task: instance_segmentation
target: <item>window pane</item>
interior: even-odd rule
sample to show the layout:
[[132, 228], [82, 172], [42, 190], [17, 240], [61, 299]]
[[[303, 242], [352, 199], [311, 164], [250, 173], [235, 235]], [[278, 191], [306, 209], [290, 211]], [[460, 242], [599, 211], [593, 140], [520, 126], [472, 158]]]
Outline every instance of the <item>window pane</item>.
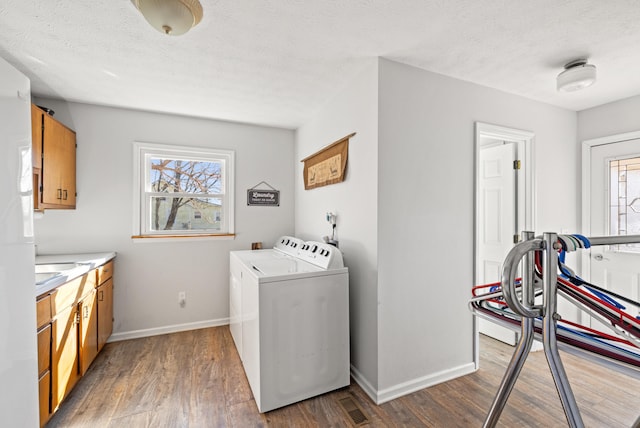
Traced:
[[[640, 234], [640, 156], [627, 159], [609, 161], [610, 171], [610, 185], [609, 187], [610, 195], [609, 199], [611, 203], [609, 221], [611, 235], [631, 235]], [[620, 251], [625, 251], [640, 252], [640, 244], [629, 244], [627, 245], [619, 245], [611, 248]]]
[[181, 198], [166, 196], [168, 197], [150, 197], [150, 223], [152, 231], [161, 231], [165, 230], [182, 231], [186, 230], [207, 231], [213, 231], [217, 232], [221, 230], [223, 217], [222, 210], [222, 200], [218, 198]]
[[223, 193], [223, 185], [222, 174], [224, 165], [222, 161], [200, 161], [162, 158], [152, 157], [150, 160], [150, 192], [174, 193], [209, 194], [218, 194]]

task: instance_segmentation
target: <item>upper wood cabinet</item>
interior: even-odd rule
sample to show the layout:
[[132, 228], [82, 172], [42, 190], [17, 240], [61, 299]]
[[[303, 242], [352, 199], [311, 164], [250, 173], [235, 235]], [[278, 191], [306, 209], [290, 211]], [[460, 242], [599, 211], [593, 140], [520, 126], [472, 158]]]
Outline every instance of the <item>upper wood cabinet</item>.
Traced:
[[32, 141], [32, 163], [34, 170], [38, 169], [38, 173], [40, 172], [42, 165], [42, 149], [43, 127], [43, 119], [45, 112], [33, 104], [31, 105]]
[[36, 106], [32, 106], [32, 129], [34, 177], [35, 209], [39, 210], [46, 209], [75, 209], [76, 203], [76, 136], [75, 132], [56, 120]]

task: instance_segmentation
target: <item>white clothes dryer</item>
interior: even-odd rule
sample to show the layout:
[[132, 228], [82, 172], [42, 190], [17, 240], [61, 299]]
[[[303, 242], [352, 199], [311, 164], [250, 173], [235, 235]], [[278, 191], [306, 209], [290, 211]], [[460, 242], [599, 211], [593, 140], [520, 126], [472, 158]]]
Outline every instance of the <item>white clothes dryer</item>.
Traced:
[[305, 242], [297, 238], [285, 236], [279, 239], [273, 249], [230, 252], [230, 330], [241, 359], [258, 408], [261, 413], [349, 385], [350, 381], [348, 273], [339, 249], [331, 245], [318, 242]]

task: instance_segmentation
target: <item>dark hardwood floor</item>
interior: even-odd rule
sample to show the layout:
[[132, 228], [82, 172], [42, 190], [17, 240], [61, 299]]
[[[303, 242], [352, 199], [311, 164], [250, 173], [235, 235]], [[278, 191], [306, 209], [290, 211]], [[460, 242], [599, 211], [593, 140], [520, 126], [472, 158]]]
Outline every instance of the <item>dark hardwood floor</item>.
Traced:
[[[263, 414], [258, 413], [252, 394], [227, 327], [218, 327], [108, 344], [46, 427], [126, 427], [341, 427], [360, 426], [383, 427], [478, 427], [482, 424], [514, 348], [485, 337], [481, 337], [481, 368], [473, 374], [431, 387], [380, 405], [375, 405], [355, 382], [348, 387]], [[562, 357], [586, 427], [631, 427], [640, 414], [640, 381], [573, 356], [562, 353]], [[500, 427], [559, 427], [568, 426], [542, 351], [530, 355], [499, 422]]]

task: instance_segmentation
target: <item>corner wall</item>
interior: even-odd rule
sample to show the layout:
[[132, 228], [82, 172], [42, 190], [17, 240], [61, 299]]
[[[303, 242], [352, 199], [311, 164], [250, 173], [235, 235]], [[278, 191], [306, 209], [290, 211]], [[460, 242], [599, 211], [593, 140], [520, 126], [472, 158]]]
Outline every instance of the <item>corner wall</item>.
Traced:
[[473, 321], [467, 305], [473, 283], [475, 146], [474, 125], [477, 121], [534, 132], [535, 232], [574, 230], [578, 223], [577, 193], [579, 172], [579, 152], [576, 147], [576, 113], [387, 60], [381, 58], [379, 67], [378, 214], [378, 353], [379, 363], [378, 402], [385, 401], [474, 370]]
[[[340, 248], [343, 252], [346, 265], [349, 269], [350, 289], [350, 317], [352, 373], [365, 389], [376, 390], [378, 365], [377, 346], [378, 323], [377, 318], [377, 221], [378, 186], [377, 71], [377, 59], [369, 59], [363, 66], [363, 71], [333, 99], [317, 113], [313, 119], [299, 128], [296, 133], [295, 168], [295, 188], [296, 196], [295, 225], [296, 235], [306, 240], [321, 240], [323, 236], [331, 235], [331, 229], [325, 218], [327, 211], [337, 214], [337, 230]], [[300, 160], [352, 132], [357, 134], [350, 140], [346, 178], [345, 182], [305, 191], [302, 175], [303, 165]]]
[[[251, 249], [251, 242], [262, 241], [265, 248], [271, 247], [280, 235], [292, 234], [294, 225], [293, 158], [294, 132], [289, 130], [153, 113], [38, 98], [37, 103], [52, 108], [57, 119], [77, 132], [77, 210], [47, 210], [42, 218], [35, 220], [36, 243], [40, 254], [116, 251], [114, 286], [114, 340], [228, 323], [229, 299], [229, 250]], [[236, 155], [235, 175], [236, 193], [235, 227], [237, 236], [232, 240], [185, 240], [165, 242], [132, 241], [133, 165], [133, 141], [207, 147], [234, 150]], [[246, 190], [265, 180], [281, 192], [281, 205], [277, 207], [247, 207]], [[179, 291], [186, 291], [187, 301], [185, 309], [178, 306]]]

